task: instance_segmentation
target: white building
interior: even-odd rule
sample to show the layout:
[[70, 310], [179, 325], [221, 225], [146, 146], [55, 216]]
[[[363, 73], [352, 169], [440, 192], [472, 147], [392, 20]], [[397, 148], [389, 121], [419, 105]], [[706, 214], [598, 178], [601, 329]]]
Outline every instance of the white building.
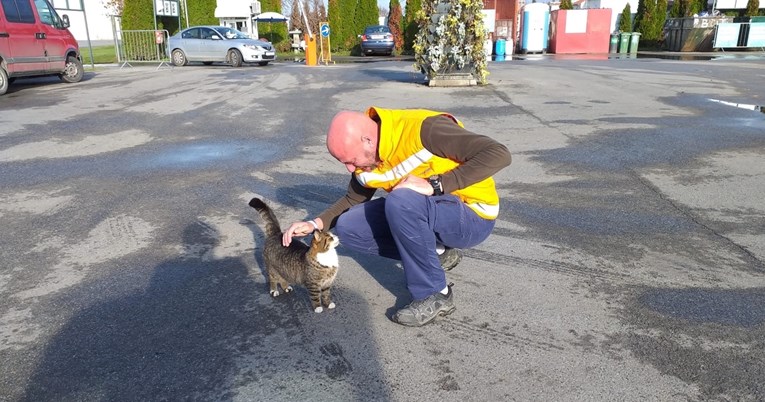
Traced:
[[638, 0], [585, 0], [578, 3], [580, 9], [588, 9], [609, 8], [612, 10], [611, 23], [611, 32], [618, 30], [619, 18], [625, 6], [628, 2], [630, 3], [631, 17], [630, 15], [631, 20], [634, 19], [634, 15], [636, 14], [638, 6]]
[[[88, 32], [92, 41], [102, 41], [106, 40], [113, 41], [114, 36], [112, 25], [112, 19], [108, 11], [104, 6], [101, 0], [81, 0], [84, 7], [84, 13], [81, 9], [80, 4], [80, 0], [50, 0], [60, 15], [66, 14], [70, 21], [70, 30], [74, 36], [79, 41], [86, 41]], [[87, 33], [85, 22], [86, 16], [88, 26]]]
[[[84, 13], [80, 6], [80, 0], [50, 0], [60, 15], [66, 14], [70, 21], [70, 30], [77, 40], [82, 42], [86, 41], [89, 33], [91, 41], [114, 41], [114, 31], [111, 12], [104, 5], [103, 0], [82, 0]], [[234, 28], [249, 34], [254, 38], [258, 37], [257, 23], [252, 19], [260, 12], [260, 2], [256, 0], [217, 0], [217, 4], [214, 17], [219, 18], [220, 25]], [[85, 22], [87, 18], [87, 31]]]
[[256, 0], [217, 0], [214, 16], [219, 19], [221, 26], [227, 26], [248, 34], [253, 38], [258, 38], [257, 22], [253, 18], [259, 14], [261, 10], [260, 2]]

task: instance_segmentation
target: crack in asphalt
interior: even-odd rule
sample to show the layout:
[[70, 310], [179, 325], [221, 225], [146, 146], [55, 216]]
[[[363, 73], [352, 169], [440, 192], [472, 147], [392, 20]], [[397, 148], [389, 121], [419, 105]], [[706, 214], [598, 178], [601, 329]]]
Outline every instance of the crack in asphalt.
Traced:
[[696, 224], [712, 234], [716, 237], [720, 238], [745, 255], [745, 259], [750, 263], [753, 264], [755, 269], [765, 271], [765, 264], [750, 251], [745, 247], [737, 243], [730, 238], [717, 231], [701, 221], [701, 219], [692, 213], [688, 208], [684, 208], [658, 189], [658, 188], [646, 180], [633, 170], [630, 170], [632, 176], [647, 189], [655, 194], [662, 200], [668, 203], [671, 207]]

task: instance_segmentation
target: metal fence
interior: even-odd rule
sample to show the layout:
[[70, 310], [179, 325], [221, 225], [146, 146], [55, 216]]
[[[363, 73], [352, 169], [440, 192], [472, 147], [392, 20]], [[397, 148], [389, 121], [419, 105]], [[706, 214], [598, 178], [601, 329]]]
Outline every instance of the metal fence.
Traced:
[[166, 30], [115, 30], [115, 42], [118, 62], [121, 68], [127, 66], [132, 66], [131, 63], [159, 63], [157, 69], [163, 66], [169, 66], [169, 56], [167, 50], [167, 41], [170, 33]]

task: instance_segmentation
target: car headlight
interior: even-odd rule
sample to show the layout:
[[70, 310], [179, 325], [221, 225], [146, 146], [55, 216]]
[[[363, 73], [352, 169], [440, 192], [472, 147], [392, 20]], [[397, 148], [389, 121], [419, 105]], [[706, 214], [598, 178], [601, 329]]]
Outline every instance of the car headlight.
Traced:
[[255, 45], [244, 45], [244, 47], [254, 50], [259, 51], [266, 51], [261, 46]]

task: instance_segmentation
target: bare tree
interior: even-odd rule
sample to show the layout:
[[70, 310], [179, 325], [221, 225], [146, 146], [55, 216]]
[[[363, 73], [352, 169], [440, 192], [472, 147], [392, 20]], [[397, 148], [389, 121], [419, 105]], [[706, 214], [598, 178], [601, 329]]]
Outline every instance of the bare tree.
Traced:
[[121, 15], [124, 8], [124, 0], [102, 0], [101, 2], [104, 7], [109, 13], [109, 15]]
[[388, 17], [388, 25], [394, 38], [394, 42], [396, 50], [400, 52], [404, 46], [404, 34], [402, 28], [402, 13], [401, 6], [398, 0], [391, 0], [390, 5], [391, 8]]
[[289, 24], [290, 30], [299, 30], [305, 32], [305, 28], [301, 12], [299, 0], [293, 0], [291, 6], [290, 5]]

